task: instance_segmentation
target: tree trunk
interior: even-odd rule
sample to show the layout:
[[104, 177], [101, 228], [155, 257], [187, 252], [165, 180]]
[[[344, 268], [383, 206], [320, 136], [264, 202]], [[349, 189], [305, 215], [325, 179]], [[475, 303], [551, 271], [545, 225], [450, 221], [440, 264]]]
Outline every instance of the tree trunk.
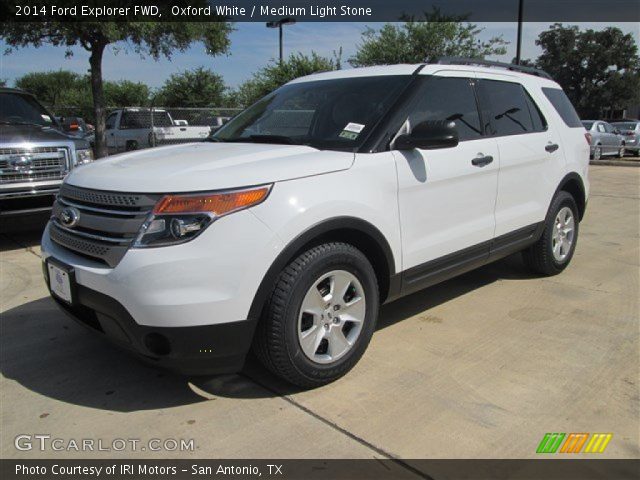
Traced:
[[106, 144], [105, 125], [105, 111], [103, 87], [102, 72], [102, 59], [106, 43], [93, 43], [90, 58], [91, 85], [95, 120], [95, 154], [97, 158], [104, 157], [108, 155]]

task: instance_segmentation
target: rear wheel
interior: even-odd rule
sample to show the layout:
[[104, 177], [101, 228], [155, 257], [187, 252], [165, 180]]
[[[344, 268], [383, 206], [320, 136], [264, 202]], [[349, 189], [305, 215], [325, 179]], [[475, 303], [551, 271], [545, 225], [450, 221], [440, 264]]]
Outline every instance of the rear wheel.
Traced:
[[575, 250], [579, 231], [578, 210], [574, 197], [564, 191], [560, 191], [553, 200], [548, 213], [543, 233], [541, 237], [534, 245], [523, 251], [523, 258], [528, 267], [535, 272], [549, 276], [557, 274], [564, 270], [571, 260]]
[[600, 160], [601, 158], [602, 152], [602, 148], [600, 145], [596, 145], [594, 148], [592, 156], [593, 161], [594, 160]]
[[626, 149], [624, 143], [619, 150], [617, 156], [619, 158], [623, 158], [625, 154]]
[[281, 272], [266, 307], [254, 341], [254, 351], [265, 366], [277, 375], [289, 382], [302, 387], [317, 387], [331, 382], [347, 373], [360, 359], [367, 347], [375, 328], [379, 299], [375, 272], [366, 257], [353, 246], [342, 243], [327, 243], [310, 249], [296, 258]]

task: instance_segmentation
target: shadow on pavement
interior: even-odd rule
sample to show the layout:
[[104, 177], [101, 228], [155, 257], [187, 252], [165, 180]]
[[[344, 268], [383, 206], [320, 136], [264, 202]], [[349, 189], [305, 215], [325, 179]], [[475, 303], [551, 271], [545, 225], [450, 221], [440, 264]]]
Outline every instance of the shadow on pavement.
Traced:
[[[249, 399], [289, 395], [301, 391], [280, 380], [269, 372], [250, 355], [243, 371], [236, 375], [189, 378], [157, 370], [142, 363], [131, 355], [112, 346], [97, 335], [93, 335], [66, 317], [47, 296], [3, 312], [0, 325], [0, 370], [4, 376], [39, 394], [64, 402], [107, 410], [124, 412], [172, 407], [204, 401], [212, 396]], [[404, 298], [382, 307], [377, 330], [387, 328], [405, 319], [501, 279], [518, 279], [531, 278], [517, 255]]]
[[203, 397], [192, 390], [186, 378], [151, 368], [75, 324], [62, 313], [50, 298], [45, 297], [6, 311], [1, 315], [0, 354], [0, 370], [4, 376], [39, 394], [64, 402], [99, 409], [123, 412], [165, 408], [205, 401]]
[[50, 212], [45, 214], [36, 214], [13, 217], [0, 217], [0, 252], [20, 248], [34, 247], [39, 246], [43, 231], [50, 216]]

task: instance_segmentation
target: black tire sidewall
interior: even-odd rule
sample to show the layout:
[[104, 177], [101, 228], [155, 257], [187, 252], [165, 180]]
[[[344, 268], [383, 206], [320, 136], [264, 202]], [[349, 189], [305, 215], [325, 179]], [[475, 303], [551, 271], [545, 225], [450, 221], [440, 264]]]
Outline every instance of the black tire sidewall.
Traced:
[[[579, 234], [579, 215], [577, 206], [573, 197], [566, 192], [562, 191], [555, 198], [546, 221], [545, 230], [545, 242], [544, 247], [546, 250], [547, 257], [556, 271], [559, 272], [565, 269], [571, 261], [576, 248]], [[570, 251], [563, 261], [557, 261], [553, 253], [553, 231], [555, 220], [560, 210], [565, 207], [571, 208], [574, 219], [574, 236]]]
[[[291, 362], [300, 375], [314, 379], [332, 377], [342, 374], [350, 369], [360, 359], [367, 347], [375, 329], [379, 304], [378, 295], [378, 288], [374, 271], [365, 257], [356, 250], [350, 252], [347, 250], [335, 251], [318, 256], [296, 280], [285, 314], [285, 342], [287, 354]], [[345, 270], [356, 276], [363, 288], [365, 296], [366, 308], [365, 318], [362, 330], [356, 341], [356, 345], [345, 355], [335, 362], [328, 364], [320, 364], [312, 361], [304, 353], [299, 343], [297, 330], [299, 313], [304, 297], [313, 284], [323, 275], [334, 270]]]

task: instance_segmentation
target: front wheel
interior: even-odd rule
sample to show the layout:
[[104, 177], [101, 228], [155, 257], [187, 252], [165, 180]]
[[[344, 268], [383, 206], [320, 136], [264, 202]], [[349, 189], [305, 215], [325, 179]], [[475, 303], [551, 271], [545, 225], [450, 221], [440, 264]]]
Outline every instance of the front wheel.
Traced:
[[379, 300], [378, 287], [374, 270], [365, 256], [353, 246], [343, 243], [328, 243], [311, 248], [296, 258], [281, 272], [266, 306], [254, 342], [254, 351], [263, 364], [274, 373], [292, 384], [307, 388], [320, 386], [331, 382], [347, 373], [360, 359], [367, 347], [375, 329]]
[[534, 244], [523, 252], [523, 258], [528, 267], [535, 272], [549, 276], [558, 274], [565, 269], [572, 259], [577, 243], [579, 229], [578, 210], [574, 197], [564, 191], [560, 191], [553, 200], [546, 218], [544, 231], [540, 239]]

